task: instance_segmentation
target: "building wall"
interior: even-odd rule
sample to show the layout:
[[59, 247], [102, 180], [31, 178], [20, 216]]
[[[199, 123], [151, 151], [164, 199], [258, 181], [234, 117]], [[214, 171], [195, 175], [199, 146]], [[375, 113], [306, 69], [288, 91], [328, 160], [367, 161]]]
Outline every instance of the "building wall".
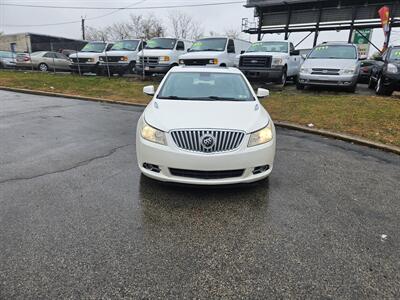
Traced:
[[4, 35], [0, 36], [0, 50], [5, 51], [10, 51], [11, 49], [11, 44], [14, 43], [16, 44], [16, 52], [28, 52], [28, 46], [30, 51], [30, 37], [25, 35], [26, 34], [16, 34], [14, 35]]

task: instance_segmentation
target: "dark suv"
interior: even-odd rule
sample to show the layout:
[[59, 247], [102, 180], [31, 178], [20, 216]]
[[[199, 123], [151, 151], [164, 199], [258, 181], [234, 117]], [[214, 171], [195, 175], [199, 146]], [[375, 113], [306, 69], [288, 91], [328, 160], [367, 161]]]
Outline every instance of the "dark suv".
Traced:
[[394, 91], [400, 91], [400, 46], [390, 46], [387, 50], [381, 57], [375, 59], [383, 63], [375, 65], [372, 69], [368, 87], [375, 90], [377, 95], [383, 95], [388, 96], [392, 95]]

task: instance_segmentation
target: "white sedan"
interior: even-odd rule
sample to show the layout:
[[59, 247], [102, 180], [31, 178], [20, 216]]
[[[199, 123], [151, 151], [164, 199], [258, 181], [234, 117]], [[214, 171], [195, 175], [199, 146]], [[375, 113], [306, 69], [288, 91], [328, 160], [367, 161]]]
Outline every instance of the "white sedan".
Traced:
[[239, 70], [234, 68], [176, 67], [168, 72], [156, 92], [154, 86], [146, 86], [143, 93], [154, 96], [138, 121], [136, 141], [138, 166], [144, 175], [160, 181], [204, 185], [217, 185], [255, 182], [270, 176], [273, 167], [276, 145], [275, 127], [269, 115], [257, 99], [269, 96], [269, 90], [259, 89], [256, 95], [247, 79]]

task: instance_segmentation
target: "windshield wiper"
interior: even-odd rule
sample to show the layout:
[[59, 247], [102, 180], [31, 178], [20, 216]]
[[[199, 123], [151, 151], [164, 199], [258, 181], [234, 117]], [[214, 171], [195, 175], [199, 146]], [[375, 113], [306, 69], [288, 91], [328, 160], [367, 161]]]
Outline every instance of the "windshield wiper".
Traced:
[[226, 101], [248, 101], [245, 99], [241, 99], [229, 97], [212, 96], [207, 96], [209, 97], [203, 97], [197, 98], [195, 99], [202, 100], [209, 100]]
[[187, 100], [190, 98], [185, 98], [177, 96], [161, 96], [157, 98], [159, 99], [163, 99], [178, 100]]

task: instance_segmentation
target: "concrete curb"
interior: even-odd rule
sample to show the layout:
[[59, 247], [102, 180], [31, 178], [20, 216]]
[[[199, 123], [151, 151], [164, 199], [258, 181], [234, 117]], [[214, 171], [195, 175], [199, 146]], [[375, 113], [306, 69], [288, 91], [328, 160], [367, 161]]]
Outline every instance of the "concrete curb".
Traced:
[[0, 90], [15, 92], [29, 94], [44, 96], [57, 97], [64, 98], [81, 100], [86, 101], [98, 102], [103, 103], [116, 104], [134, 106], [140, 107], [144, 107], [148, 106], [146, 104], [134, 103], [123, 101], [119, 101], [100, 98], [81, 96], [66, 94], [50, 92], [33, 90], [16, 88], [12, 88], [8, 87], [0, 86]]
[[[274, 121], [275, 125], [279, 127], [295, 130], [318, 135], [330, 138], [341, 140], [352, 143], [362, 145], [381, 150], [394, 153], [400, 155], [400, 147], [392, 146], [367, 140], [362, 138], [357, 137], [344, 134], [334, 133], [326, 130], [320, 129], [311, 128], [304, 126], [292, 123], [280, 121]], [[99, 98], [80, 96], [58, 93], [31, 90], [27, 89], [13, 88], [8, 87], [0, 86], [0, 90], [16, 92], [36, 95], [56, 97], [65, 98], [76, 99], [86, 101], [114, 104], [126, 105], [140, 107], [146, 107], [146, 104], [133, 103], [124, 101], [117, 101]]]

